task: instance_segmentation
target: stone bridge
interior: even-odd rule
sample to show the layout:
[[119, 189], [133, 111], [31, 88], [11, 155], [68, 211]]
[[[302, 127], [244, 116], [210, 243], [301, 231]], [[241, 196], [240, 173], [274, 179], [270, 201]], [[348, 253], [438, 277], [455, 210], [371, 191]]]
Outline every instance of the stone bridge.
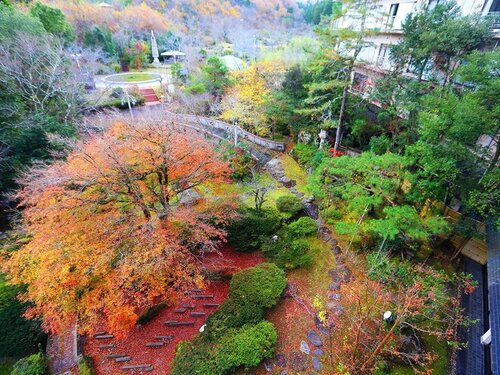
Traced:
[[281, 152], [285, 150], [285, 143], [273, 141], [255, 135], [243, 129], [238, 126], [229, 124], [222, 121], [205, 117], [195, 115], [174, 113], [167, 111], [157, 111], [151, 110], [146, 112], [142, 111], [134, 111], [136, 114], [156, 117], [161, 121], [170, 121], [177, 126], [203, 134], [207, 137], [221, 141], [232, 142], [236, 144], [243, 140], [247, 141], [247, 149], [253, 158], [264, 164], [271, 160], [275, 152]]

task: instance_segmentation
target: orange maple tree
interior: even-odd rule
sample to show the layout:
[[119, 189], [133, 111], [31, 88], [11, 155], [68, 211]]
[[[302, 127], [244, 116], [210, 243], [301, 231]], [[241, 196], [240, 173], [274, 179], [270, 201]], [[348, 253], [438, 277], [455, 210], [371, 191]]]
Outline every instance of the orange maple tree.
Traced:
[[200, 260], [204, 252], [215, 250], [219, 242], [226, 240], [223, 225], [235, 215], [235, 200], [214, 192], [226, 183], [230, 168], [203, 138], [181, 133], [168, 124], [129, 124], [118, 121], [106, 133], [79, 144], [67, 159], [42, 168], [34, 168], [21, 181], [24, 187], [17, 195], [23, 207], [22, 227], [32, 238], [18, 250], [6, 254], [3, 268], [12, 283], [27, 285], [26, 293], [20, 297], [35, 304], [27, 313], [29, 317], [42, 317], [45, 330], [56, 333], [75, 320], [81, 332], [90, 332], [104, 317], [110, 331], [120, 336], [133, 327], [140, 312], [158, 301], [173, 298], [187, 288], [202, 284]]

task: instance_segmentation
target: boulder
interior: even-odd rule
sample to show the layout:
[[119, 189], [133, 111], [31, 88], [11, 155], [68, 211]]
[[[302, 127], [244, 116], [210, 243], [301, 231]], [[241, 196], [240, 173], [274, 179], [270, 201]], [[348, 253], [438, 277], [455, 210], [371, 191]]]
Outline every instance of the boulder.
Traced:
[[317, 347], [321, 347], [322, 345], [322, 340], [318, 333], [315, 331], [311, 329], [309, 329], [307, 335], [308, 338], [312, 345], [316, 346]]

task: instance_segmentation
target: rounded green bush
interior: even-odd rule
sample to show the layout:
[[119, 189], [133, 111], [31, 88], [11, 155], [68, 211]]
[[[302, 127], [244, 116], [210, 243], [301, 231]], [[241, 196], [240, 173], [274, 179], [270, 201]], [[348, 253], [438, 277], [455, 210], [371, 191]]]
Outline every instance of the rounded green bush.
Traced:
[[286, 279], [284, 271], [279, 268], [273, 263], [264, 263], [257, 266], [243, 270], [234, 275], [231, 281], [229, 294], [231, 298], [243, 303], [253, 304], [262, 308], [268, 308], [274, 306], [280, 297], [286, 285]]
[[206, 341], [215, 341], [221, 337], [228, 329], [239, 328], [246, 324], [255, 324], [262, 320], [264, 315], [264, 310], [263, 308], [252, 303], [246, 303], [242, 301], [229, 298], [213, 314], [209, 316], [206, 322], [206, 328], [205, 333], [203, 336]]
[[241, 366], [248, 368], [258, 365], [263, 359], [272, 357], [274, 353], [274, 349], [277, 339], [276, 329], [272, 323], [267, 321], [263, 321], [253, 326], [245, 326], [233, 334], [226, 335], [221, 341], [217, 357], [220, 371], [223, 373]]
[[268, 237], [274, 234], [279, 227], [280, 223], [279, 215], [274, 211], [267, 211], [257, 212], [254, 210], [247, 210], [241, 213], [241, 218], [229, 226], [228, 231], [228, 241], [238, 252], [251, 252], [260, 249], [262, 242], [262, 238]]
[[291, 195], [285, 195], [280, 197], [279, 197], [276, 202], [276, 207], [279, 211], [284, 213], [288, 213], [293, 216], [294, 215], [298, 212], [304, 208], [304, 206], [302, 202], [298, 197]]
[[11, 375], [45, 375], [47, 372], [47, 368], [46, 364], [45, 359], [41, 353], [37, 353], [30, 356], [21, 359], [17, 362], [14, 365]]
[[304, 237], [315, 234], [318, 230], [318, 226], [315, 220], [309, 217], [302, 217], [297, 220], [289, 224], [287, 229], [289, 234], [294, 238]]

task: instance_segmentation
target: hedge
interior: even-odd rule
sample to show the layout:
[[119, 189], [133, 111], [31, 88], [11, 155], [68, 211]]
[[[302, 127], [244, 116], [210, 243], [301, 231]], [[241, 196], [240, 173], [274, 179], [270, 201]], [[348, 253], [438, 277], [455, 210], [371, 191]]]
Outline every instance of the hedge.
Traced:
[[246, 325], [239, 329], [233, 329], [229, 331], [215, 343], [210, 343], [204, 342], [199, 339], [189, 342], [184, 342], [178, 345], [176, 356], [173, 362], [172, 375], [221, 375], [226, 374], [239, 367], [249, 368], [258, 365], [263, 359], [272, 357], [274, 353], [274, 348], [277, 341], [277, 335], [276, 330], [273, 324], [267, 321], [262, 321], [254, 325]]
[[277, 339], [276, 331], [273, 324], [262, 319], [264, 315], [264, 309], [276, 304], [286, 285], [286, 280], [284, 272], [272, 263], [264, 263], [257, 266], [243, 270], [234, 275], [230, 285], [229, 296], [219, 309], [207, 319], [205, 331], [189, 342], [183, 342], [178, 345], [176, 356], [173, 362], [172, 375], [222, 375], [242, 366], [246, 368], [258, 365], [263, 359], [272, 357]]
[[279, 229], [280, 223], [280, 219], [277, 213], [269, 210], [258, 212], [254, 210], [251, 209], [241, 212], [241, 218], [237, 221], [231, 224], [228, 228], [228, 242], [234, 247], [236, 251], [243, 252], [252, 252], [260, 249], [264, 238], [272, 236]]
[[38, 353], [21, 359], [15, 363], [12, 370], [11, 375], [43, 375], [48, 374], [47, 365], [42, 353]]
[[293, 216], [304, 208], [302, 201], [297, 197], [293, 195], [284, 195], [279, 197], [276, 201], [276, 208], [281, 212], [287, 213]]
[[21, 302], [17, 299], [17, 295], [22, 292], [21, 288], [8, 285], [4, 280], [4, 276], [0, 274], [0, 357], [21, 357], [36, 352], [39, 346], [45, 347], [46, 336], [41, 327], [41, 322], [37, 320], [26, 320], [23, 315], [29, 305]]

